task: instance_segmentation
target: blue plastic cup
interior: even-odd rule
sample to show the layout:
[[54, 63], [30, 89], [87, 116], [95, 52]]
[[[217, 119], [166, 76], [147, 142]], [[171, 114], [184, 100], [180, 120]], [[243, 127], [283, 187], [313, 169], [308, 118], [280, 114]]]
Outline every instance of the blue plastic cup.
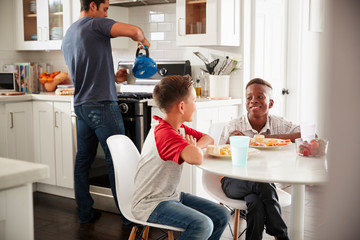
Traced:
[[246, 166], [248, 155], [248, 151], [250, 139], [250, 137], [246, 136], [230, 136], [230, 140], [231, 154], [232, 164], [235, 166]]

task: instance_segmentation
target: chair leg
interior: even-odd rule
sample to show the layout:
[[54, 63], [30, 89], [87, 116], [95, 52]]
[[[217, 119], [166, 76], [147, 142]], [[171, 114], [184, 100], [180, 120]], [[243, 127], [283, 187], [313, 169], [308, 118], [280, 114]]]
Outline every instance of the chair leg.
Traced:
[[145, 240], [148, 240], [149, 230], [150, 227], [148, 226], [146, 226], [143, 232], [142, 238]]
[[173, 231], [168, 231], [168, 240], [174, 240]]
[[138, 229], [136, 226], [133, 226], [129, 237], [128, 240], [134, 240], [136, 236], [136, 233]]
[[233, 240], [237, 240], [238, 239], [239, 223], [239, 211], [240, 213], [239, 209], [235, 209], [234, 224]]

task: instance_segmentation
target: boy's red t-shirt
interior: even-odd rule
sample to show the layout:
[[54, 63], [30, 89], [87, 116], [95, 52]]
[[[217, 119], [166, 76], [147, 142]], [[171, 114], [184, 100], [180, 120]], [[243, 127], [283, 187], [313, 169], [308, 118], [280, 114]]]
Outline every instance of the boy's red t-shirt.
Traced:
[[[157, 150], [162, 160], [166, 161], [171, 160], [181, 165], [184, 161], [180, 157], [181, 152], [185, 147], [189, 145], [189, 144], [183, 137], [179, 137], [179, 133], [167, 122], [161, 118], [157, 116], [152, 117], [160, 123], [155, 127], [154, 132]], [[186, 126], [186, 125], [182, 124], [180, 128], [184, 128], [186, 135], [192, 135], [197, 141], [204, 135], [200, 132]]]

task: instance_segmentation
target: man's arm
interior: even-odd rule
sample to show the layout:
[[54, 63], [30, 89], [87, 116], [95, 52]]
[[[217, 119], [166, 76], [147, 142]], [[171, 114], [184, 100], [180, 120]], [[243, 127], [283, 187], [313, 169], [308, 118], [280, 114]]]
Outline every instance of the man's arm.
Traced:
[[143, 45], [149, 47], [150, 47], [150, 44], [145, 37], [143, 31], [138, 27], [137, 26], [119, 22], [116, 22], [112, 27], [110, 33], [112, 37], [128, 37], [135, 41], [139, 42]]

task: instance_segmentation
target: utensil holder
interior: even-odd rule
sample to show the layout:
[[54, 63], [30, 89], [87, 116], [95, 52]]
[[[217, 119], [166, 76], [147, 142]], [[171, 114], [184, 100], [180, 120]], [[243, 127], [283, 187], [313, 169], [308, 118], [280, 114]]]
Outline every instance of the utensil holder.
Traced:
[[209, 91], [210, 89], [209, 97], [212, 98], [228, 98], [229, 96], [229, 91], [230, 75], [209, 75]]

